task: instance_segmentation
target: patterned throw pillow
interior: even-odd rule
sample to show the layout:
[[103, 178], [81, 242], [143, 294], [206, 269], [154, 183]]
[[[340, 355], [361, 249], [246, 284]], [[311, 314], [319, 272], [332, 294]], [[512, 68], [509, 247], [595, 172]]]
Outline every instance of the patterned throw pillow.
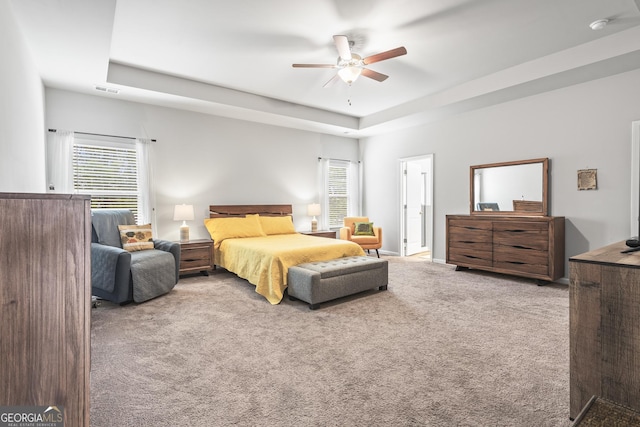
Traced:
[[123, 249], [124, 249], [130, 252], [150, 249], [154, 249], [154, 247], [151, 224], [147, 224], [143, 225], [119, 225], [118, 228], [120, 232], [121, 241]]
[[373, 224], [372, 222], [357, 222], [353, 225], [355, 225], [354, 230], [354, 235], [367, 235], [372, 236], [374, 235]]

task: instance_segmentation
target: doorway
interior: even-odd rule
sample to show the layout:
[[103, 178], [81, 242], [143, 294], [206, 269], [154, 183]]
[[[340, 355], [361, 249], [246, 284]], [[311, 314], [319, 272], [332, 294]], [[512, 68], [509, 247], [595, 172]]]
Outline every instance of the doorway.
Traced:
[[401, 217], [401, 239], [400, 244], [401, 256], [418, 256], [432, 260], [433, 228], [433, 154], [402, 159], [400, 168], [402, 188], [401, 192], [402, 196], [400, 219]]

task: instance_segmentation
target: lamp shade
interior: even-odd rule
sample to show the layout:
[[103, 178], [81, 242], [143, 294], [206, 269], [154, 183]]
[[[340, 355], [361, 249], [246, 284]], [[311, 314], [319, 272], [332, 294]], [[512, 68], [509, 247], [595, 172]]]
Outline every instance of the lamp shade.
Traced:
[[313, 204], [309, 204], [308, 207], [308, 215], [311, 216], [319, 216], [321, 213], [321, 208], [320, 204], [315, 203]]
[[181, 204], [183, 205], [176, 205], [174, 211], [174, 215], [173, 220], [180, 221], [189, 221], [194, 220], [194, 209], [192, 205]]

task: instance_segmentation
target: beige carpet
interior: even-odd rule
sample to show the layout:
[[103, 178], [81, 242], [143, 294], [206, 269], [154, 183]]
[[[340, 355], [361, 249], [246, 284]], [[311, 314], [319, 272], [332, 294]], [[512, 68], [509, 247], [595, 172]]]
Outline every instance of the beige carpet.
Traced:
[[103, 302], [92, 314], [91, 426], [511, 426], [554, 427], [569, 426], [569, 382], [568, 287], [563, 285], [537, 286], [533, 281], [479, 272], [454, 272], [453, 267], [387, 256], [390, 261], [389, 291], [372, 291], [325, 305], [313, 312], [303, 302], [286, 300], [274, 307], [254, 292], [254, 286], [222, 269], [207, 277], [184, 278], [170, 294], [139, 305], [118, 306]]

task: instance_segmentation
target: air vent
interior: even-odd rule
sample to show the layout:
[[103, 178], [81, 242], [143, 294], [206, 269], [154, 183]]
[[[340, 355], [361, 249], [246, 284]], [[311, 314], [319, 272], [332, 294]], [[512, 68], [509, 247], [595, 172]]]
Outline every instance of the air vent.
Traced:
[[98, 91], [104, 92], [106, 93], [117, 94], [119, 93], [119, 89], [111, 88], [103, 86], [100, 86], [96, 85], [95, 88]]

